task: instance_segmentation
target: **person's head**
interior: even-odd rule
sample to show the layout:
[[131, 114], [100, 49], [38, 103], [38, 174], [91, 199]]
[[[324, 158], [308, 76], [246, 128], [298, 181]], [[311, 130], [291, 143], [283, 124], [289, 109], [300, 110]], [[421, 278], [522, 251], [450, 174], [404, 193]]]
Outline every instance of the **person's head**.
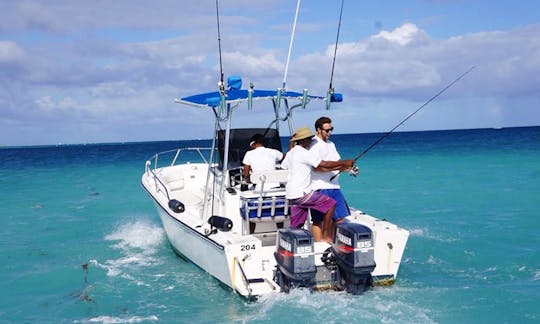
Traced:
[[331, 119], [328, 117], [321, 117], [316, 120], [315, 124], [315, 128], [317, 136], [325, 141], [329, 139], [332, 131], [333, 133], [333, 128]]
[[253, 147], [264, 146], [265, 142], [265, 139], [263, 135], [258, 133], [254, 135], [253, 135], [250, 140], [250, 147], [255, 148]]
[[291, 142], [295, 142], [300, 145], [304, 147], [307, 147], [312, 141], [314, 136], [315, 136], [311, 130], [307, 127], [299, 127], [293, 135], [290, 140]]

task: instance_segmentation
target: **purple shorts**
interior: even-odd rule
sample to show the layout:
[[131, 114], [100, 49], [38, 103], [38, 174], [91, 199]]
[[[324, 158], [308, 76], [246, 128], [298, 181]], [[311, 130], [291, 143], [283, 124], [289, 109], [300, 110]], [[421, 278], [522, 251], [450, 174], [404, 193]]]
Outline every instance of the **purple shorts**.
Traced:
[[290, 201], [291, 207], [291, 228], [297, 228], [302, 225], [306, 221], [309, 209], [314, 209], [322, 213], [326, 213], [330, 209], [336, 205], [336, 201], [328, 196], [316, 191], [314, 191], [300, 198], [294, 199]]
[[[330, 197], [336, 201], [336, 208], [333, 217], [333, 219], [335, 222], [351, 214], [349, 207], [340, 189], [321, 189], [317, 191]], [[319, 222], [323, 220], [324, 214], [319, 212], [315, 210], [311, 210], [311, 217], [313, 222]]]

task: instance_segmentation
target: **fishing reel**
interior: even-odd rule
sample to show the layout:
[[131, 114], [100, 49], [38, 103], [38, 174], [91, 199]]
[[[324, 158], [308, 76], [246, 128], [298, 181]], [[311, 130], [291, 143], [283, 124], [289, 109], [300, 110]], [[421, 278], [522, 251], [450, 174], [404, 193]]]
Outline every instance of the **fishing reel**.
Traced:
[[355, 165], [353, 165], [351, 169], [349, 171], [349, 175], [356, 177], [359, 173], [359, 168]]
[[[355, 165], [353, 165], [349, 171], [348, 170], [349, 175], [356, 177], [359, 173], [359, 168]], [[340, 173], [339, 172], [335, 174], [330, 178], [330, 181], [334, 180]]]

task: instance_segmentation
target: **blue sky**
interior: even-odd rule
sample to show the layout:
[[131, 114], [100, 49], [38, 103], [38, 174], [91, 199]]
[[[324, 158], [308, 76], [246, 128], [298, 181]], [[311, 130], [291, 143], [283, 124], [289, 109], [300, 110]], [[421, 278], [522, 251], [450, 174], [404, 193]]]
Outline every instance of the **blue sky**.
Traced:
[[[175, 104], [173, 99], [196, 93], [214, 90], [218, 79], [218, 63], [215, 1], [124, 0], [66, 1], [0, 0], [0, 144], [9, 146], [72, 143], [116, 142], [210, 138], [212, 133], [211, 112]], [[296, 124], [310, 126], [318, 116], [327, 115], [333, 118], [337, 133], [385, 132], [390, 129], [471, 66], [477, 66], [469, 75], [408, 121], [399, 131], [540, 125], [540, 2], [533, 0], [513, 1], [454, 0], [380, 1], [360, 1], [346, 0], [333, 84], [337, 92], [343, 93], [345, 101], [328, 111], [320, 107], [297, 116]], [[242, 75], [245, 84], [252, 80], [257, 88], [276, 88], [281, 85], [296, 1], [268, 1], [220, 0], [223, 63], [225, 75]], [[287, 85], [290, 90], [309, 88], [311, 93], [325, 94], [328, 86], [340, 4], [340, 0], [303, 0], [301, 5]], [[242, 115], [240, 121], [249, 122], [259, 119], [256, 112], [251, 115]]]

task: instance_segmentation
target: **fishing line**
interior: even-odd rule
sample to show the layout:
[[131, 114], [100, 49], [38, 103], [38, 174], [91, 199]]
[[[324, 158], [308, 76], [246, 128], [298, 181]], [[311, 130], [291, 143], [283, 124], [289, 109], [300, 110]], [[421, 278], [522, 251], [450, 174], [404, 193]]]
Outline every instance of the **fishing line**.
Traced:
[[428, 100], [412, 113], [410, 114], [393, 128], [378, 139], [362, 152], [357, 155], [353, 160], [356, 161], [381, 142], [409, 119], [418, 112], [425, 107], [434, 100], [447, 90], [464, 77], [473, 70], [477, 66], [473, 66], [463, 73], [449, 84]]

